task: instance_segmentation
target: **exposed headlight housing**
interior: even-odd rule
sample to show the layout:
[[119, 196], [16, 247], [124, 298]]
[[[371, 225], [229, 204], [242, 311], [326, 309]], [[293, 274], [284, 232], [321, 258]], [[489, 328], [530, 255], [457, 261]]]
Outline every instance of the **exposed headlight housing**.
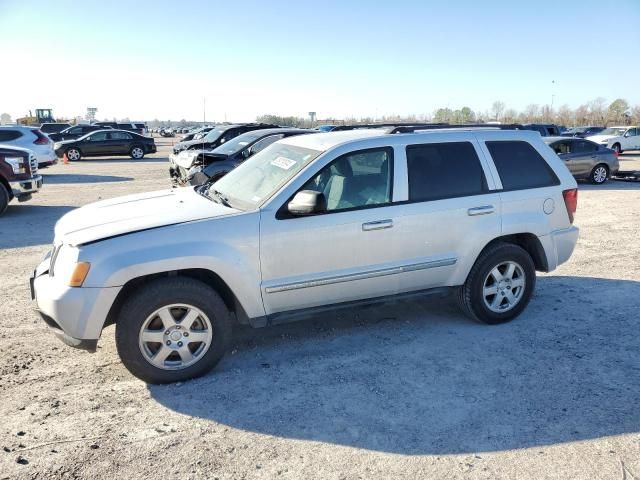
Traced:
[[27, 173], [26, 170], [26, 163], [24, 158], [20, 157], [6, 157], [5, 160], [12, 168], [14, 174], [23, 174]]

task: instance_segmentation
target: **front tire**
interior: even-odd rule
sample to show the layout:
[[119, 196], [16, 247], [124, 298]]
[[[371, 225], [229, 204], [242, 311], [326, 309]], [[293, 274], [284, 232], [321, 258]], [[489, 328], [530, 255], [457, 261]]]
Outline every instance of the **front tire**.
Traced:
[[524, 249], [516, 245], [507, 243], [497, 243], [484, 250], [476, 261], [470, 272], [464, 285], [458, 288], [458, 303], [464, 313], [471, 318], [477, 321], [488, 324], [498, 324], [507, 322], [515, 318], [525, 309], [531, 298], [536, 282], [535, 266], [531, 257]]
[[82, 155], [80, 151], [76, 148], [71, 148], [66, 151], [67, 157], [70, 161], [77, 161], [81, 159]]
[[130, 153], [131, 158], [138, 160], [142, 159], [144, 157], [145, 153], [144, 149], [140, 146], [135, 146], [131, 148]]
[[4, 184], [0, 182], [0, 216], [4, 214], [6, 211], [8, 207], [8, 205], [10, 201], [10, 196], [8, 191]]
[[609, 170], [607, 166], [602, 164], [599, 164], [594, 167], [590, 174], [589, 178], [591, 183], [598, 185], [602, 184], [606, 182], [609, 176]]
[[231, 319], [229, 311], [220, 296], [206, 284], [192, 278], [175, 277], [155, 280], [137, 291], [122, 305], [116, 325], [116, 344], [119, 355], [127, 369], [135, 376], [148, 383], [159, 384], [181, 381], [201, 376], [213, 368], [223, 357], [231, 337]]

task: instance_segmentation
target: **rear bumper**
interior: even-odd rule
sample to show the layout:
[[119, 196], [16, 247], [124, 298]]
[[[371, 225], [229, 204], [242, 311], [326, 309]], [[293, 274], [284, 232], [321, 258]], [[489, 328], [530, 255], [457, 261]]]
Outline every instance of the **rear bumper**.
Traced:
[[37, 175], [29, 179], [12, 182], [9, 183], [12, 193], [16, 198], [27, 197], [36, 192], [41, 188], [43, 183], [42, 176]]
[[549, 271], [554, 270], [558, 266], [566, 262], [571, 256], [576, 246], [579, 235], [579, 228], [572, 226], [566, 229], [553, 231], [548, 237], [545, 247], [549, 264]]

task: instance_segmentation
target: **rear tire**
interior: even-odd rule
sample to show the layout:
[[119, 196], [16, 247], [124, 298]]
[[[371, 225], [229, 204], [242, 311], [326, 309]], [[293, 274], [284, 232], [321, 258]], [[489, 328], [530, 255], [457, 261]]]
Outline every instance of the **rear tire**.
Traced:
[[513, 244], [500, 242], [491, 246], [481, 253], [471, 270], [464, 285], [459, 288], [457, 294], [458, 303], [463, 312], [471, 318], [482, 323], [491, 324], [498, 324], [507, 322], [515, 318], [525, 309], [531, 298], [536, 282], [535, 265], [530, 255], [521, 247]]
[[[182, 277], [174, 277], [155, 280], [136, 291], [123, 304], [116, 322], [116, 347], [124, 365], [134, 375], [147, 383], [160, 384], [181, 381], [201, 376], [213, 368], [222, 358], [230, 341], [232, 328], [230, 313], [220, 296], [211, 288], [198, 280]], [[187, 323], [190, 314], [193, 319]]]
[[607, 180], [609, 176], [609, 170], [607, 166], [602, 164], [599, 164], [594, 167], [590, 174], [589, 180], [593, 184], [599, 185], [604, 184]]
[[130, 153], [131, 158], [138, 160], [142, 159], [145, 156], [145, 152], [143, 147], [136, 145], [131, 148]]
[[0, 216], [5, 213], [8, 207], [8, 205], [10, 201], [10, 196], [8, 191], [6, 187], [3, 183], [0, 182]]

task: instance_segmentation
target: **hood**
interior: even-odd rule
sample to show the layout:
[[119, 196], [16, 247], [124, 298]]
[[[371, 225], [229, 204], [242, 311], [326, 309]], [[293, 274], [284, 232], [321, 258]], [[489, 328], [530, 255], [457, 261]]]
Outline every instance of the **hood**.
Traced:
[[55, 243], [64, 242], [73, 245], [78, 245], [115, 236], [153, 228], [209, 218], [226, 216], [241, 212], [214, 202], [200, 195], [192, 188], [158, 191], [120, 197], [90, 204], [67, 213], [55, 225]]
[[208, 142], [203, 138], [196, 140], [184, 141], [180, 142], [175, 145], [174, 146], [174, 151], [178, 152], [179, 151], [185, 150], [192, 146], [200, 144], [207, 144]]
[[595, 135], [591, 136], [587, 136], [586, 139], [592, 141], [596, 143], [603, 143], [617, 137], [616, 135]]
[[77, 139], [73, 138], [75, 139], [71, 139], [63, 140], [65, 139], [55, 140], [51, 140], [55, 143], [61, 145], [63, 145], [77, 142], [78, 139]]

